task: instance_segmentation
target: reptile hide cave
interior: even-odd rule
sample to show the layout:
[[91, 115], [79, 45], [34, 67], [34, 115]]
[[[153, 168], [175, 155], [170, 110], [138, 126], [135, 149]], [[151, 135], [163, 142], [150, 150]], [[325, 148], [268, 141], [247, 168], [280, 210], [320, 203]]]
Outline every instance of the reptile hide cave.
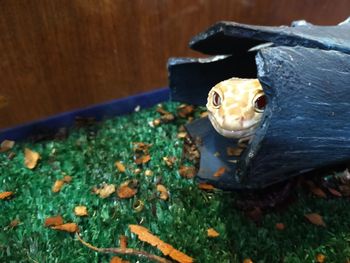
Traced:
[[[239, 189], [259, 189], [283, 181], [292, 177], [315, 169], [342, 163], [350, 159], [350, 19], [335, 26], [318, 26], [302, 21], [293, 22], [291, 26], [283, 26], [279, 27], [246, 25], [233, 22], [219, 22], [193, 38], [190, 43], [190, 48], [211, 56], [206, 58], [171, 58], [168, 63], [169, 76], [172, 100], [197, 105], [205, 105], [209, 90], [220, 81], [233, 77], [246, 78], [258, 78], [262, 85], [268, 101], [261, 123], [252, 141], [237, 159], [227, 156], [226, 149], [237, 145], [234, 140], [223, 137], [216, 132], [207, 118], [202, 118], [185, 126], [190, 136], [194, 139], [201, 154], [198, 180], [210, 183], [219, 188], [228, 190]], [[219, 177], [214, 177], [214, 173], [221, 167], [225, 167], [225, 173]]]

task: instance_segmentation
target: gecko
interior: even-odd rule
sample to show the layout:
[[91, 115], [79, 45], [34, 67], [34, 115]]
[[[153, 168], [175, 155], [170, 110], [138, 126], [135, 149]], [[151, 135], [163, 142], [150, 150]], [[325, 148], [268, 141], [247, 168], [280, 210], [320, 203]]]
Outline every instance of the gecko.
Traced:
[[231, 78], [226, 80], [222, 81], [217, 84], [209, 91], [206, 105], [209, 119], [214, 128], [217, 132], [225, 137], [239, 139], [239, 143], [241, 142], [250, 141], [256, 130], [261, 120], [267, 101], [264, 91], [258, 79], [249, 79]]

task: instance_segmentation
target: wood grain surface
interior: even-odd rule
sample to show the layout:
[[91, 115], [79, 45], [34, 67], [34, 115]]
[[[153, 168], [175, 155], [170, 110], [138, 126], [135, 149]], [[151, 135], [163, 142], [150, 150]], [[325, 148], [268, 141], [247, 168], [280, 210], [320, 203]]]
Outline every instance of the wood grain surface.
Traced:
[[316, 24], [335, 24], [347, 18], [350, 8], [350, 1], [344, 0], [333, 1], [329, 0], [255, 0], [78, 0], [0, 0], [0, 128], [13, 126], [62, 112], [150, 90], [167, 85], [166, 61], [171, 56], [196, 56], [196, 53], [188, 49], [188, 42], [191, 37], [216, 22], [222, 20], [230, 20], [244, 23], [268, 25], [290, 24], [291, 20], [304, 19]]

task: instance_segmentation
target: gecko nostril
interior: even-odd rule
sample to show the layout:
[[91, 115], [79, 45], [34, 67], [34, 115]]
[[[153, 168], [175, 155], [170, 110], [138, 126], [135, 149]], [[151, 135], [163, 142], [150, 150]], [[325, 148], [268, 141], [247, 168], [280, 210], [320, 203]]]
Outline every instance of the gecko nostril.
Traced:
[[213, 91], [213, 97], [212, 102], [215, 107], [217, 107], [221, 106], [221, 98], [219, 94], [217, 92]]

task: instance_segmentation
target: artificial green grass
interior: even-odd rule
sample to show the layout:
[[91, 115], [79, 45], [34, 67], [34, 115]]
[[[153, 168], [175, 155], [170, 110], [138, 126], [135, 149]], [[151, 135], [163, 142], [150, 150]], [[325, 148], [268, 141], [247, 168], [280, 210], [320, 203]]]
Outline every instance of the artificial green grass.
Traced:
[[[92, 137], [90, 129], [73, 129], [66, 140], [35, 143], [25, 142], [16, 144], [13, 150], [17, 155], [10, 161], [5, 153], [0, 154], [0, 191], [15, 191], [15, 196], [9, 200], [0, 200], [0, 262], [108, 262], [112, 256], [95, 252], [85, 247], [71, 234], [57, 231], [44, 227], [45, 218], [56, 215], [62, 215], [66, 222], [75, 222], [79, 225], [82, 237], [88, 242], [98, 247], [119, 247], [118, 237], [122, 234], [128, 236], [129, 247], [145, 250], [155, 254], [162, 255], [158, 250], [145, 243], [138, 241], [137, 237], [129, 232], [128, 224], [141, 224], [163, 240], [192, 257], [198, 262], [241, 262], [246, 258], [251, 258], [255, 262], [314, 262], [317, 252], [326, 255], [326, 262], [346, 262], [350, 257], [350, 212], [348, 199], [338, 198], [321, 199], [299, 190], [297, 200], [282, 212], [273, 212], [265, 215], [259, 227], [233, 206], [234, 194], [218, 191], [208, 193], [198, 189], [195, 180], [182, 178], [178, 172], [182, 153], [183, 141], [177, 138], [178, 128], [185, 120], [179, 119], [174, 122], [151, 128], [148, 123], [159, 116], [154, 107], [127, 116], [119, 117], [96, 124], [97, 135]], [[139, 179], [141, 188], [136, 196], [127, 200], [118, 199], [115, 194], [105, 200], [90, 192], [93, 187], [105, 183], [118, 185], [127, 179]], [[150, 149], [151, 161], [143, 165], [141, 174], [134, 175], [133, 171], [138, 167], [134, 162], [133, 142], [143, 142], [153, 144]], [[25, 146], [42, 154], [40, 162], [34, 170], [25, 169], [23, 151]], [[304, 214], [312, 212], [322, 214], [327, 227], [314, 226], [305, 220]], [[52, 193], [51, 188], [56, 179], [61, 179], [64, 174], [72, 175], [73, 181], [69, 184], [65, 185], [59, 193]], [[157, 198], [156, 183], [160, 176], [170, 193], [170, 198], [167, 202]], [[81, 218], [74, 215], [74, 207], [78, 205], [88, 206], [89, 217]], [[138, 214], [132, 207], [136, 199], [144, 200], [145, 206], [144, 210]], [[175, 156], [177, 160], [172, 169], [162, 161], [164, 156]], [[127, 168], [125, 174], [118, 172], [114, 165], [117, 160], [122, 161]], [[216, 238], [208, 238], [206, 230], [213, 227], [221, 234]], [[178, 103], [164, 103], [165, 108], [175, 114]], [[282, 231], [275, 230], [276, 222], [283, 222], [287, 227]], [[144, 259], [129, 256], [124, 258], [134, 262], [149, 262]], [[12, 228], [8, 226], [13, 219], [19, 219], [21, 223], [16, 227]], [[153, 170], [153, 176], [144, 176], [145, 169]]]

